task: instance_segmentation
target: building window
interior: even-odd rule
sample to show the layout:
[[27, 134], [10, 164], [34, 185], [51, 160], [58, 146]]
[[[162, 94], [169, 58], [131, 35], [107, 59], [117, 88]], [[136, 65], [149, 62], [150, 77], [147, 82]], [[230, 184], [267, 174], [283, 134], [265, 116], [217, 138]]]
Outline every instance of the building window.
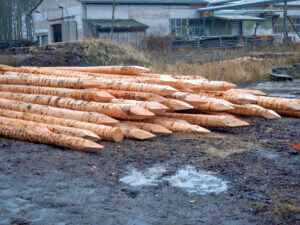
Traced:
[[180, 37], [188, 37], [199, 36], [203, 35], [203, 27], [202, 20], [200, 19], [170, 19], [170, 27], [171, 33], [173, 36]]
[[[294, 26], [299, 33], [300, 31], [300, 16], [289, 16], [290, 20], [288, 18], [287, 23], [287, 28], [288, 32], [292, 32], [291, 33], [295, 32], [295, 31], [290, 21], [291, 20]], [[274, 24], [273, 29], [274, 33], [282, 33], [283, 31], [283, 18], [276, 18], [274, 22]]]

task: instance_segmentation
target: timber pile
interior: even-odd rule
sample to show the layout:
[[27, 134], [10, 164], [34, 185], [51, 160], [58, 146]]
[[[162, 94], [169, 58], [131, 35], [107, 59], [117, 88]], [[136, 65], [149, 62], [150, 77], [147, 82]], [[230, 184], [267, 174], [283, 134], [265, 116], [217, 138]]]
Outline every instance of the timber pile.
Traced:
[[175, 132], [194, 132], [200, 134], [207, 134], [211, 132], [206, 128], [220, 127], [225, 128], [247, 126], [248, 123], [234, 116], [238, 115], [262, 117], [268, 119], [280, 118], [280, 114], [286, 116], [300, 117], [300, 100], [292, 99], [267, 97], [265, 93], [257, 90], [248, 90], [236, 89], [236, 85], [221, 81], [210, 81], [200, 76], [183, 76], [156, 74], [150, 73], [148, 69], [136, 66], [63, 67], [11, 67], [0, 64], [0, 135], [4, 137], [59, 146], [81, 151], [94, 152], [105, 147], [95, 142], [105, 140], [119, 142], [126, 138], [142, 140], [153, 138], [157, 135], [168, 134]]

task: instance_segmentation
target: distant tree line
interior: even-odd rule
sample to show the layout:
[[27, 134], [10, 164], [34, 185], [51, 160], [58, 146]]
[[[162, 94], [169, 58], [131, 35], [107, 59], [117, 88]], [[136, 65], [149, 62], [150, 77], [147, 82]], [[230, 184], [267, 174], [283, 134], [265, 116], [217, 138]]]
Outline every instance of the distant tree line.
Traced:
[[40, 0], [0, 0], [0, 40], [18, 40], [22, 39], [33, 40], [33, 25], [31, 12]]

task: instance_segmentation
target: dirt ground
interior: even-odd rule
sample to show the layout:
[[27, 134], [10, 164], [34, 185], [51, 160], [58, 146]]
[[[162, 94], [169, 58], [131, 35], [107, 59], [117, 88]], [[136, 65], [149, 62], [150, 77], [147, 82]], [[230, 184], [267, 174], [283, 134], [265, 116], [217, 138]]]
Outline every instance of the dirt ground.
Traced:
[[[100, 154], [91, 154], [66, 150], [54, 147], [0, 138], [0, 224], [126, 224], [130, 225], [167, 224], [229, 224], [299, 224], [300, 219], [299, 196], [300, 185], [299, 152], [291, 148], [291, 144], [300, 143], [300, 118], [284, 118], [277, 120], [268, 120], [257, 118], [242, 118], [252, 124], [248, 127], [229, 129], [213, 129], [210, 135], [185, 134], [181, 133], [158, 137], [152, 140], [144, 141], [126, 140], [120, 143], [102, 142], [106, 147]], [[227, 183], [227, 190], [217, 193], [188, 192], [186, 188], [175, 187], [166, 181], [179, 170], [189, 165], [198, 170], [213, 175]], [[134, 169], [144, 171], [154, 167], [165, 167], [160, 176], [161, 181], [151, 185], [131, 185], [121, 181]], [[300, 82], [293, 83], [274, 83], [275, 90], [268, 90], [269, 93], [281, 92], [299, 97]], [[268, 82], [266, 85], [256, 83], [255, 87], [267, 88], [273, 86]], [[141, 174], [137, 173], [134, 181], [141, 181]], [[196, 177], [186, 177], [185, 183]]]

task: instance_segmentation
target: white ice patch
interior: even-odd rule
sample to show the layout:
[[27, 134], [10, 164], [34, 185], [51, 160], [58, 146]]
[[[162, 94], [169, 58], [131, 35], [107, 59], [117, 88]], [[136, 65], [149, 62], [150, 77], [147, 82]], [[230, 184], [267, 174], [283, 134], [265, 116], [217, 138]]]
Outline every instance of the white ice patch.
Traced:
[[206, 172], [198, 172], [194, 167], [190, 166], [186, 166], [186, 167], [181, 169], [174, 175], [170, 177], [165, 178], [170, 184], [170, 185], [174, 187], [181, 188], [189, 193], [194, 193], [198, 194], [203, 195], [210, 193], [214, 193], [218, 194], [227, 190], [227, 182], [223, 181], [215, 176], [211, 175]]
[[148, 168], [148, 169], [144, 171], [140, 171], [135, 168], [131, 168], [129, 173], [124, 177], [120, 179], [120, 181], [127, 184], [131, 186], [154, 186], [158, 184], [160, 182], [159, 178], [166, 171], [165, 167], [161, 166], [155, 166], [157, 167]]
[[197, 171], [194, 167], [190, 166], [186, 166], [182, 169], [178, 170], [176, 174], [172, 176], [162, 177], [163, 173], [167, 171], [164, 166], [157, 166], [146, 169], [145, 171], [141, 171], [131, 167], [130, 170], [125, 177], [121, 178], [120, 181], [131, 186], [155, 186], [162, 182], [166, 181], [173, 187], [180, 188], [184, 190], [189, 193], [195, 194], [206, 195], [204, 194], [214, 193], [218, 194], [227, 190], [227, 183], [219, 178], [207, 172], [201, 171]]

